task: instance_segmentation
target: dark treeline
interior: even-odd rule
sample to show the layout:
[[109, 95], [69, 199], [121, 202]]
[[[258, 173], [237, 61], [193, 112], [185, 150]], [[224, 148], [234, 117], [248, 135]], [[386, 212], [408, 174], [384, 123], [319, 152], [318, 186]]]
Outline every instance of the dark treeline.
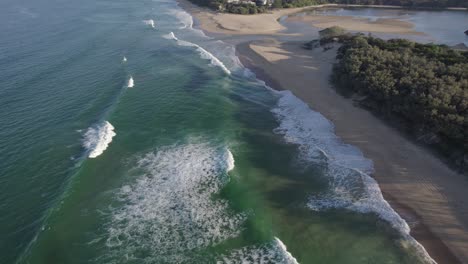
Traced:
[[[458, 7], [468, 7], [468, 0], [271, 0], [270, 2], [272, 8], [285, 8], [311, 6], [322, 4], [348, 4], [371, 5], [385, 5], [406, 6], [409, 8], [435, 8]], [[261, 1], [252, 1], [252, 4], [246, 3], [228, 3], [228, 0], [189, 0], [192, 2], [201, 6], [206, 6], [216, 10], [225, 11], [225, 12], [243, 14], [251, 14], [262, 13], [268, 10], [267, 6], [263, 6]]]
[[[420, 44], [400, 39], [385, 41], [381, 39], [360, 35], [356, 36], [340, 36], [343, 45], [339, 48], [337, 56], [338, 63], [334, 65], [332, 80], [340, 91], [357, 94], [361, 97], [359, 100], [361, 104], [403, 128], [421, 141], [435, 147], [458, 166], [467, 173], [468, 149], [468, 52], [457, 51], [445, 46], [429, 44]], [[336, 37], [329, 37], [337, 41]]]

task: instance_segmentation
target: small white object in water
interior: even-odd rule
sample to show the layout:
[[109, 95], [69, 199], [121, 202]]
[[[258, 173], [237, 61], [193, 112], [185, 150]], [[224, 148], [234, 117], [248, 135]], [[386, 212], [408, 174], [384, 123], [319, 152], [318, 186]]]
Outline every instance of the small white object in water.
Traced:
[[155, 28], [155, 23], [153, 19], [149, 19], [151, 20], [145, 20], [143, 21], [147, 26], [148, 24], [151, 28]]
[[123, 63], [127, 62], [127, 58], [124, 56], [122, 61]]
[[133, 88], [134, 86], [134, 81], [132, 76], [131, 75], [128, 81], [127, 86], [129, 88]]

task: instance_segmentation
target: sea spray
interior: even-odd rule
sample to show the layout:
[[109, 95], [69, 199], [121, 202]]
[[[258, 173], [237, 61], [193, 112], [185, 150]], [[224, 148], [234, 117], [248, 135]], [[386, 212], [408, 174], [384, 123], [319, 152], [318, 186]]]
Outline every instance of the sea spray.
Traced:
[[153, 19], [148, 19], [150, 20], [144, 20], [143, 22], [144, 24], [149, 26], [150, 27], [154, 29], [155, 27], [155, 23]]
[[134, 86], [134, 80], [132, 76], [131, 75], [127, 82], [127, 87], [129, 88], [133, 88]]
[[235, 166], [235, 162], [232, 152], [228, 149], [226, 149], [226, 153], [225, 153], [227, 165], [227, 170], [228, 172], [233, 170]]
[[163, 38], [171, 40], [178, 40], [174, 33], [172, 32], [168, 33], [170, 34], [163, 35]]
[[84, 135], [83, 142], [83, 146], [87, 149], [89, 158], [95, 158], [102, 154], [107, 148], [116, 134], [114, 131], [114, 127], [107, 121], [104, 122], [95, 126], [89, 128]]
[[193, 27], [193, 17], [188, 13], [183, 10], [178, 9], [174, 9], [170, 11], [169, 14], [174, 16], [184, 25], [179, 28], [180, 29], [192, 29]]

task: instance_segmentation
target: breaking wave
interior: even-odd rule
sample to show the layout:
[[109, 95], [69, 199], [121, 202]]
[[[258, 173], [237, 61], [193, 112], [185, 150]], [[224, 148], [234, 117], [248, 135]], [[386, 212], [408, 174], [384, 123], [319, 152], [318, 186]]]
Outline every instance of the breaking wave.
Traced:
[[220, 67], [226, 74], [230, 75], [231, 71], [215, 56], [211, 53], [197, 44], [190, 42], [178, 39], [173, 32], [169, 33], [169, 34], [164, 36], [165, 38], [170, 39], [177, 41], [177, 44], [181, 46], [195, 47], [197, 51], [198, 51], [201, 57], [201, 58], [205, 59], [210, 60], [210, 61], [212, 65]]
[[102, 154], [107, 148], [110, 143], [111, 143], [112, 139], [116, 134], [114, 131], [114, 127], [107, 121], [102, 122], [104, 123], [89, 128], [84, 135], [83, 145], [88, 151], [88, 158], [95, 158]]
[[174, 33], [172, 32], [168, 33], [170, 34], [163, 35], [163, 38], [171, 40], [178, 40]]
[[358, 148], [344, 143], [334, 134], [334, 127], [332, 123], [319, 113], [310, 109], [308, 105], [295, 96], [289, 91], [279, 91], [280, 96], [277, 106], [272, 111], [280, 123], [274, 132], [283, 135], [286, 141], [299, 146], [300, 156], [305, 166], [310, 163], [322, 168], [325, 175], [329, 182], [328, 191], [311, 196], [307, 206], [313, 210], [318, 211], [336, 208], [343, 208], [362, 213], [374, 213], [382, 219], [390, 223], [393, 228], [399, 231], [406, 240], [410, 241], [427, 263], [435, 263], [422, 246], [410, 236], [410, 228], [406, 222], [389, 204], [384, 198], [377, 182], [370, 176], [373, 171], [373, 164], [371, 160], [365, 158]]
[[259, 246], [248, 246], [234, 251], [220, 258], [216, 263], [235, 264], [273, 263], [290, 264], [298, 264], [297, 260], [288, 252], [286, 247], [280, 239], [274, 237], [274, 240], [270, 243]]
[[184, 25], [179, 28], [181, 29], [192, 29], [193, 27], [194, 22], [193, 21], [193, 17], [188, 13], [183, 10], [178, 10], [174, 9], [170, 11], [169, 14], [174, 16]]
[[153, 19], [148, 19], [150, 20], [144, 20], [143, 22], [144, 24], [149, 26], [154, 29], [155, 27], [155, 23]]
[[111, 222], [107, 229], [107, 240], [106, 244], [112, 254], [111, 259], [124, 259], [139, 261], [143, 263], [190, 263], [199, 258], [203, 258], [202, 251], [209, 247], [214, 246], [228, 239], [239, 235], [246, 218], [245, 214], [232, 212], [226, 200], [213, 198], [228, 181], [227, 171], [233, 168], [232, 154], [225, 148], [218, 148], [202, 143], [196, 144], [174, 145], [145, 155], [138, 161], [135, 170], [138, 176], [135, 181], [120, 188], [117, 192], [118, 200], [122, 205], [112, 212]]
[[131, 75], [127, 82], [127, 87], [129, 88], [133, 88], [134, 86], [134, 80], [132, 76]]

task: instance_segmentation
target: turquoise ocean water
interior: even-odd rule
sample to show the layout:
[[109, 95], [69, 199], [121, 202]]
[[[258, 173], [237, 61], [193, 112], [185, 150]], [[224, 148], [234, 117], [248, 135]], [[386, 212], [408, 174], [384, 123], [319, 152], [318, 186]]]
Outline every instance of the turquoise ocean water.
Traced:
[[193, 27], [193, 19], [173, 1], [85, 0], [81, 1], [5, 0], [0, 6], [0, 263], [419, 263], [430, 262], [424, 251], [409, 235], [409, 227], [383, 199], [376, 183], [369, 175], [372, 171], [372, 162], [364, 158], [358, 149], [342, 143], [333, 133], [333, 125], [290, 93], [272, 91], [239, 63], [232, 46], [208, 37]]

